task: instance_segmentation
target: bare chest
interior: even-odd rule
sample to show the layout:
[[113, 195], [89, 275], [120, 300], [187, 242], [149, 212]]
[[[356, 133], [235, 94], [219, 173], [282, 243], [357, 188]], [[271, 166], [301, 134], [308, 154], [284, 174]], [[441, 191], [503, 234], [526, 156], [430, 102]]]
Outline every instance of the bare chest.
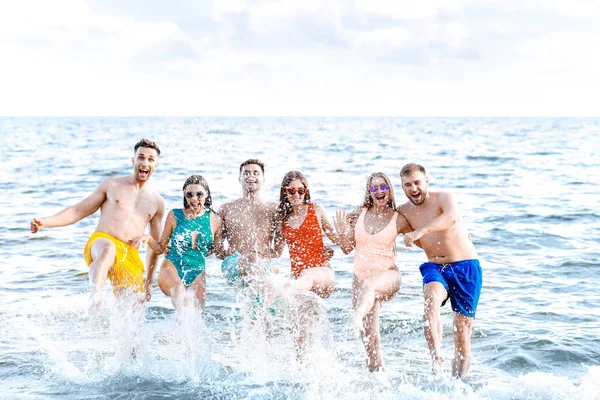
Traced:
[[268, 232], [272, 229], [274, 217], [274, 211], [264, 206], [256, 207], [236, 206], [238, 207], [233, 207], [226, 213], [225, 220], [227, 230], [232, 232], [255, 231]]
[[133, 189], [123, 186], [122, 186], [111, 189], [107, 194], [107, 199], [103, 206], [103, 212], [109, 211], [115, 214], [123, 215], [128, 217], [135, 216], [143, 219], [149, 221], [156, 212], [156, 205], [150, 192]]
[[417, 209], [413, 209], [408, 212], [404, 214], [406, 218], [410, 224], [414, 229], [418, 229], [426, 225], [437, 217], [442, 214], [442, 210], [436, 206], [434, 207], [425, 208]]

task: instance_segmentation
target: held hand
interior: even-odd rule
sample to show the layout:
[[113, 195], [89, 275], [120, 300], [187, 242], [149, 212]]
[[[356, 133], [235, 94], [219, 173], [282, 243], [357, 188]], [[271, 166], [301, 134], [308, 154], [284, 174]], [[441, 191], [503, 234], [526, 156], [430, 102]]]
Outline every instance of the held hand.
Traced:
[[334, 250], [331, 248], [327, 246], [323, 246], [323, 255], [325, 256], [326, 260], [331, 260], [334, 255]]
[[412, 246], [416, 240], [417, 242], [423, 235], [424, 234], [422, 230], [419, 230], [411, 232], [405, 234], [404, 236], [404, 240], [406, 247], [412, 247]]
[[43, 222], [43, 220], [35, 218], [33, 218], [30, 223], [30, 229], [31, 233], [36, 233], [41, 230], [44, 225]]
[[347, 213], [343, 210], [337, 210], [333, 218], [334, 226], [338, 234], [345, 234], [348, 228], [347, 217]]
[[149, 235], [142, 235], [135, 238], [130, 241], [130, 245], [135, 248], [139, 249], [140, 247], [145, 248], [149, 240], [153, 238]]

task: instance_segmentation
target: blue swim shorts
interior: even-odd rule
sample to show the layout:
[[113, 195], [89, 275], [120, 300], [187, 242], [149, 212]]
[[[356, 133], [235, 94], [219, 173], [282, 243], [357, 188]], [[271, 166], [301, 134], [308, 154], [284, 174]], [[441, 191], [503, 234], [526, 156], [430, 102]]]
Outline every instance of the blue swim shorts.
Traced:
[[[426, 262], [420, 266], [420, 271], [423, 277], [423, 285], [433, 282], [438, 282], [442, 284], [448, 293], [453, 311], [475, 319], [476, 310], [480, 295], [482, 284], [482, 270], [478, 259], [471, 259], [445, 264], [438, 264], [430, 262]], [[447, 299], [442, 304], [442, 306], [446, 303]]]

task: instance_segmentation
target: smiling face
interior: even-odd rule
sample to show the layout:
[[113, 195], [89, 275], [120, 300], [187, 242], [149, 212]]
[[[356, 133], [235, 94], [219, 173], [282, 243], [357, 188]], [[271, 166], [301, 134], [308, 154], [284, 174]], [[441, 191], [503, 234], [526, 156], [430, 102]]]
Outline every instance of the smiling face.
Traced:
[[369, 186], [369, 192], [374, 206], [382, 207], [387, 205], [390, 199], [390, 185], [382, 176], [376, 176], [371, 179]]
[[207, 195], [207, 190], [202, 185], [198, 184], [190, 184], [185, 187], [184, 192], [185, 204], [187, 208], [195, 212], [199, 212], [202, 211]]
[[259, 191], [262, 186], [264, 182], [264, 175], [262, 169], [259, 165], [255, 164], [250, 164], [242, 166], [239, 179], [242, 185], [244, 192], [255, 192]]
[[144, 182], [148, 180], [154, 171], [157, 167], [159, 163], [158, 158], [158, 154], [156, 150], [152, 148], [143, 147], [139, 147], [135, 152], [134, 156], [132, 159], [132, 164], [134, 168], [134, 179], [140, 182]]
[[298, 206], [305, 202], [305, 198], [307, 194], [307, 189], [302, 182], [298, 179], [294, 179], [289, 183], [285, 189], [288, 202], [293, 206]]
[[415, 170], [406, 175], [401, 176], [403, 189], [408, 199], [415, 205], [420, 205], [424, 203], [428, 196], [428, 186], [429, 182], [425, 174], [421, 171]]

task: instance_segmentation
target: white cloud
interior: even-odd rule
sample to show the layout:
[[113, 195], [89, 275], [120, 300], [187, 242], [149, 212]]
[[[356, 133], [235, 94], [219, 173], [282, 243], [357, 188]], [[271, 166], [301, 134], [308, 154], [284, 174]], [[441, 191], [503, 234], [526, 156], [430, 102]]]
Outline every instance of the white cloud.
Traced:
[[425, 1], [403, 0], [354, 0], [354, 8], [356, 12], [370, 14], [398, 19], [427, 19], [435, 17], [441, 13], [456, 14], [460, 14], [464, 5], [470, 1], [462, 0], [433, 0]]
[[[597, 49], [600, 43], [600, 29], [584, 24], [594, 12], [585, 0], [544, 2], [507, 0], [462, 0], [419, 2], [383, 0], [252, 0], [213, 1], [213, 7], [194, 11], [209, 23], [195, 31], [182, 5], [180, 14], [161, 13], [158, 8], [151, 19], [139, 17], [134, 11], [114, 13], [109, 9], [90, 8], [85, 0], [25, 1], [0, 3], [0, 49], [4, 62], [0, 63], [0, 113], [11, 115], [515, 115], [598, 115], [591, 97], [600, 84]], [[535, 18], [543, 15], [561, 22], [560, 27]], [[169, 20], [155, 17], [169, 14]]]

